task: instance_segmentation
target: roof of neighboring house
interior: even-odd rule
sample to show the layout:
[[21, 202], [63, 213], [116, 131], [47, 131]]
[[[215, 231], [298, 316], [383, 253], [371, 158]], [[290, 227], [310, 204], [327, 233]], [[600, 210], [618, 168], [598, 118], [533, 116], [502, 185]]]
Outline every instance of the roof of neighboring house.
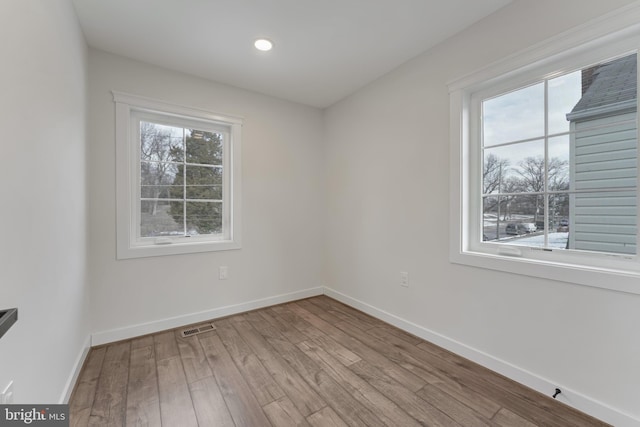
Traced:
[[597, 66], [593, 71], [589, 78], [591, 82], [579, 101], [567, 116], [568, 120], [590, 119], [592, 115], [601, 115], [605, 113], [611, 114], [621, 110], [636, 109], [637, 89], [637, 66], [636, 53]]

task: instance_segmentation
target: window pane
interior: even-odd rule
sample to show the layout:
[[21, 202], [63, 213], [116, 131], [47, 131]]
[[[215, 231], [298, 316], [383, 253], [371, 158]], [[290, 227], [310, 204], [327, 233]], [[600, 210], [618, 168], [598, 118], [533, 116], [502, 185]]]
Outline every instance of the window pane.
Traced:
[[568, 134], [563, 136], [550, 138], [548, 144], [548, 160], [547, 164], [548, 188], [551, 191], [565, 191], [570, 189], [570, 140], [571, 138]]
[[196, 166], [186, 165], [186, 199], [199, 199], [222, 200], [222, 168], [218, 167]]
[[572, 73], [548, 80], [548, 100], [549, 116], [548, 118], [549, 134], [553, 134], [570, 131], [570, 123], [567, 118], [567, 114], [571, 112], [582, 96], [582, 71], [577, 71]]
[[167, 236], [184, 235], [183, 214], [183, 202], [171, 202], [159, 200], [147, 201], [141, 201], [140, 230], [141, 237], [152, 237]]
[[539, 195], [521, 195], [513, 196], [487, 197], [483, 199], [483, 241], [499, 241], [504, 244], [510, 244], [516, 241], [520, 244], [523, 237], [542, 233], [544, 227], [538, 228], [539, 223], [544, 220], [544, 197]]
[[154, 161], [161, 162], [174, 161], [181, 158], [183, 133], [183, 129], [178, 127], [174, 127], [141, 121], [140, 124], [140, 137], [141, 161]]
[[503, 143], [540, 137], [544, 136], [544, 84], [541, 83], [527, 87], [484, 101], [482, 107], [483, 139], [485, 147]]
[[186, 146], [186, 163], [201, 164], [222, 165], [223, 153], [223, 138], [222, 134], [202, 131], [193, 129], [187, 129]]
[[140, 166], [141, 172], [141, 198], [183, 198], [183, 189], [181, 184], [176, 183], [176, 176], [178, 172], [178, 165], [171, 163], [147, 162], [141, 162]]
[[507, 223], [506, 216], [506, 197], [498, 197], [490, 196], [483, 199], [483, 232], [482, 241], [497, 241], [503, 238], [507, 237], [505, 229]]
[[636, 254], [637, 224], [637, 203], [635, 191], [621, 191], [619, 192], [605, 192], [579, 193], [571, 196], [568, 221], [570, 237], [569, 244], [570, 249], [627, 254]]
[[186, 202], [187, 220], [187, 232], [192, 235], [205, 234], [220, 234], [222, 231], [222, 202]]
[[[520, 196], [509, 196], [505, 198], [503, 218], [506, 220], [505, 231], [506, 238], [501, 241], [502, 244], [514, 244], [532, 246], [542, 246], [544, 242], [543, 230], [538, 230], [537, 223], [544, 220], [544, 196], [538, 195], [522, 195]], [[538, 242], [539, 238], [538, 236], [542, 236], [542, 243]]]
[[553, 194], [549, 195], [549, 229], [552, 231], [562, 231], [558, 228], [568, 227], [570, 220], [570, 200], [574, 196], [563, 192], [563, 194]]
[[484, 149], [484, 160], [483, 189], [486, 194], [499, 192], [504, 193], [539, 191], [544, 191], [544, 140], [528, 142]]

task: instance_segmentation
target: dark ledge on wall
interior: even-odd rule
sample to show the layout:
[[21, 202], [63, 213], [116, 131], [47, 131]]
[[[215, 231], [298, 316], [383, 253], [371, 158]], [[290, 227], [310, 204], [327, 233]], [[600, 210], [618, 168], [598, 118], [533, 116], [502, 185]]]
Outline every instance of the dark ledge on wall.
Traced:
[[17, 321], [18, 315], [18, 310], [19, 309], [15, 308], [0, 310], [0, 338], [6, 333], [13, 324]]

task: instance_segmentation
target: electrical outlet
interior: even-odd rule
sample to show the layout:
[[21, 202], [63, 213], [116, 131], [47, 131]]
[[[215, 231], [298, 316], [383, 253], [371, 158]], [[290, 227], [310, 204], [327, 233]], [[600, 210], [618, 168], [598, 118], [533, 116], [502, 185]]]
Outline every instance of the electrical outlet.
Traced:
[[409, 287], [409, 276], [408, 272], [400, 272], [400, 285], [403, 287]]
[[13, 402], [13, 381], [10, 381], [9, 383], [4, 389], [0, 395], [0, 403], [5, 404], [12, 404]]
[[228, 267], [226, 266], [220, 266], [219, 269], [219, 280], [224, 280], [228, 279]]

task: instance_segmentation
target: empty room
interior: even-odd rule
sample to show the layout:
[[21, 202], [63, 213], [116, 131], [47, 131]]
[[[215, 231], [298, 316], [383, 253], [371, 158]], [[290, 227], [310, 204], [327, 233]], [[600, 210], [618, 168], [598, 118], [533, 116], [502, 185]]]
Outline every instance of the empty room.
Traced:
[[0, 425], [145, 426], [640, 426], [640, 259], [638, 255], [637, 54], [640, 44], [640, 0], [327, 0], [1, 0], [0, 9], [2, 165], [3, 240], [0, 264]]

